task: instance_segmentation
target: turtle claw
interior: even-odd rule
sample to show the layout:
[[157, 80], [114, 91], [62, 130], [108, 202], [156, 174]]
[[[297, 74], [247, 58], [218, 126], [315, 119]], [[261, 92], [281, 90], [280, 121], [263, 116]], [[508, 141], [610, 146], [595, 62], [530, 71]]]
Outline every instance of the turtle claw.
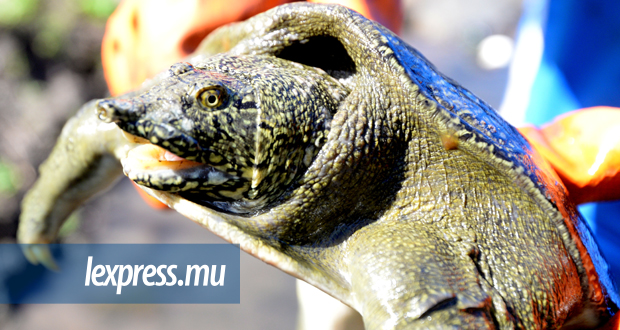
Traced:
[[51, 253], [48, 245], [44, 244], [27, 244], [22, 246], [22, 250], [26, 258], [31, 264], [36, 265], [41, 264], [47, 268], [53, 271], [59, 271], [60, 269], [56, 263]]

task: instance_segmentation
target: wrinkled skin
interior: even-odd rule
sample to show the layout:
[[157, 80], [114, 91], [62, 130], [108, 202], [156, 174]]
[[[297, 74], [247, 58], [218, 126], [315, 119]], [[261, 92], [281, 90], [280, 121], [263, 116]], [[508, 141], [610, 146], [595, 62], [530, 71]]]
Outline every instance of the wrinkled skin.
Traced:
[[[41, 167], [41, 177], [24, 201], [18, 239], [26, 244], [52, 242], [63, 219], [88, 195], [102, 189], [121, 172], [117, 159], [124, 159], [124, 171], [152, 195], [250, 253], [318, 287], [362, 313], [366, 329], [462, 328], [473, 329], [596, 328], [616, 313], [618, 299], [597, 246], [562, 185], [519, 134], [482, 101], [435, 70], [421, 55], [382, 27], [342, 7], [298, 4], [280, 7], [241, 23], [219, 29], [205, 40], [196, 55], [145, 84], [140, 91], [117, 99], [88, 104], [68, 123], [48, 161]], [[174, 172], [158, 172], [131, 161], [133, 152], [150, 141], [185, 159], [172, 156], [171, 160], [187, 162]], [[244, 94], [272, 101], [269, 90], [286, 91], [290, 96], [297, 87], [314, 85], [306, 100], [293, 107], [289, 97], [275, 98], [282, 102], [261, 102], [243, 108]], [[193, 86], [210, 89], [226, 86], [225, 101], [198, 94]], [[211, 123], [225, 111], [233, 118], [216, 130]], [[45, 261], [44, 251], [33, 249], [25, 251], [31, 259]], [[264, 120], [258, 113], [269, 113], [270, 125], [248, 125]], [[283, 164], [278, 153], [301, 154], [309, 157], [288, 157]], [[191, 187], [193, 182], [206, 178], [201, 192]], [[160, 129], [139, 129], [140, 120]], [[270, 132], [277, 128], [287, 133], [276, 139]], [[297, 62], [308, 66], [293, 65], [275, 58]], [[126, 141], [120, 129], [132, 134]], [[272, 68], [258, 73], [257, 67]], [[263, 162], [272, 161], [271, 171]], [[272, 85], [259, 83], [266, 78]], [[90, 130], [79, 129], [88, 123]], [[225, 145], [234, 141], [234, 149]]]

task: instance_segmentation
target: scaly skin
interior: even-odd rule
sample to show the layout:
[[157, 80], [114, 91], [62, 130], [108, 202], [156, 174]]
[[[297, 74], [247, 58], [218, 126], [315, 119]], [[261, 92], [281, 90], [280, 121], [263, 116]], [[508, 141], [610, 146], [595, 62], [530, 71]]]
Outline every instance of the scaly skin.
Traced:
[[[439, 74], [420, 54], [382, 27], [340, 6], [285, 5], [244, 22], [219, 29], [204, 41], [198, 55], [164, 73], [139, 92], [114, 101], [101, 101], [97, 110], [103, 120], [112, 121], [144, 143], [145, 138], [182, 157], [207, 164], [197, 166], [204, 174], [227, 173], [231, 185], [223, 186], [208, 180], [203, 193], [191, 187], [196, 178], [195, 172], [183, 170], [162, 175], [131, 165], [124, 169], [152, 195], [250, 253], [322, 289], [362, 313], [367, 329], [465, 328], [470, 329], [595, 328], [616, 312], [618, 297], [596, 245], [561, 183], [516, 131], [483, 102], [457, 84]], [[34, 203], [26, 198], [19, 235], [22, 242], [50, 241], [63, 217], [47, 212], [33, 213]], [[87, 160], [79, 163], [48, 160], [61, 167], [78, 168], [77, 176], [93, 177], [83, 164], [100, 163], [91, 148], [118, 156], [135, 145], [102, 134], [99, 139], [83, 142]], [[62, 189], [39, 183], [31, 194], [53, 200], [77, 200], [69, 191], [75, 177], [53, 175], [44, 165], [40, 182], [61, 182]], [[239, 111], [248, 85], [266, 101], [248, 108], [252, 114], [267, 113], [273, 121], [252, 127]], [[199, 101], [207, 99], [193, 89], [194, 83], [203, 87], [224, 84], [229, 97], [222, 103], [213, 98], [214, 111]], [[299, 172], [280, 162], [281, 152], [297, 152], [310, 146], [315, 141], [310, 163], [290, 158]], [[77, 155], [66, 147], [73, 131], [62, 136], [50, 159], [66, 159]], [[310, 83], [321, 87], [299, 106], [291, 106], [290, 97]], [[295, 122], [303, 128], [297, 136], [289, 129], [277, 140], [273, 134], [255, 134], [263, 127], [268, 133]], [[224, 128], [214, 128], [212, 116], [222, 116], [224, 109], [232, 118]], [[276, 57], [324, 69], [333, 79], [315, 69], [290, 65]], [[172, 129], [138, 129], [141, 120]], [[264, 161], [273, 161], [272, 170], [256, 176]], [[75, 119], [75, 125], [94, 118], [94, 113]], [[270, 90], [282, 91], [286, 97], [274, 98]], [[193, 125], [177, 124], [185, 115]], [[291, 142], [279, 147], [276, 141], [283, 139]], [[231, 136], [223, 145], [222, 133]], [[214, 151], [224, 159], [210, 158]], [[306, 118], [322, 118], [309, 124]], [[234, 140], [234, 149], [225, 145]], [[208, 58], [218, 52], [228, 53]]]

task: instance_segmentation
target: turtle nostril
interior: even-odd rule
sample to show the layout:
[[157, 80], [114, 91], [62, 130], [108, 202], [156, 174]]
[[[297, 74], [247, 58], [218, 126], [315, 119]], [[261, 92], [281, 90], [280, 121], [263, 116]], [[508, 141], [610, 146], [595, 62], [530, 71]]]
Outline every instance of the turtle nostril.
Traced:
[[97, 103], [96, 107], [96, 111], [99, 119], [107, 123], [108, 123], [112, 122], [114, 117], [115, 117], [115, 107], [109, 103], [112, 103], [108, 100], [104, 100]]
[[136, 108], [132, 102], [124, 100], [109, 99], [97, 102], [96, 111], [99, 119], [107, 123], [112, 122], [120, 122], [124, 121], [135, 120], [135, 118], [138, 114]]

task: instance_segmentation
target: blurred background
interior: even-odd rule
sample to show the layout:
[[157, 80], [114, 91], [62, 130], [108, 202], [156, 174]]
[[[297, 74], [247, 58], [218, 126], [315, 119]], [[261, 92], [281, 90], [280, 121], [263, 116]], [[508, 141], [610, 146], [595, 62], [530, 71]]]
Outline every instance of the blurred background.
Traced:
[[[21, 198], [36, 178], [38, 166], [48, 155], [64, 123], [87, 100], [109, 96], [101, 68], [100, 47], [106, 20], [119, 2], [115, 0], [0, 0], [0, 242], [14, 242]], [[14, 306], [0, 305], [0, 329], [146, 329], [192, 328], [221, 329], [291, 329], [295, 327], [297, 307], [294, 278], [242, 252], [241, 264], [241, 303], [237, 305], [30, 305]], [[514, 33], [521, 13], [521, 0], [405, 0], [403, 4], [404, 18], [402, 37], [426, 56], [441, 72], [454, 79], [496, 108], [500, 106], [507, 78], [507, 66], [512, 53]], [[93, 199], [80, 209], [63, 228], [63, 243], [219, 243], [223, 241], [189, 220], [171, 211], [156, 211], [145, 204], [127, 179], [123, 179], [107, 192]]]

